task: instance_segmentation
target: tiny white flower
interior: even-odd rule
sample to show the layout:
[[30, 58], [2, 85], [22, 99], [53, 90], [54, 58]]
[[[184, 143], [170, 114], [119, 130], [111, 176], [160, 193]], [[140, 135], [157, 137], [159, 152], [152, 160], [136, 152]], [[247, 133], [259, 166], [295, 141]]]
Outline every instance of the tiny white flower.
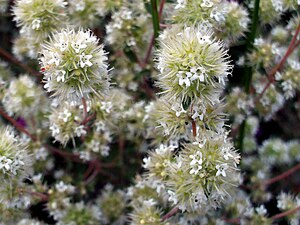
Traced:
[[61, 52], [63, 52], [67, 49], [68, 45], [68, 44], [64, 39], [62, 36], [61, 39], [60, 38], [59, 43], [55, 43], [54, 46], [59, 48]]
[[172, 110], [176, 112], [176, 117], [178, 117], [183, 113], [184, 115], [187, 111], [182, 108], [184, 107], [180, 104], [181, 105], [177, 104], [173, 104], [171, 108]]
[[71, 42], [71, 45], [73, 49], [74, 49], [76, 53], [80, 53], [78, 52], [82, 49], [84, 49], [88, 46], [80, 40], [77, 41], [75, 42], [76, 41]]
[[202, 153], [199, 151], [197, 151], [195, 155], [191, 155], [188, 157], [192, 159], [192, 162], [191, 160], [190, 165], [195, 165], [196, 163], [201, 164], [202, 164], [203, 160], [202, 159]]
[[75, 128], [75, 130], [76, 136], [79, 137], [83, 135], [86, 135], [87, 131], [86, 133], [86, 130], [85, 130], [83, 125], [81, 125]]
[[255, 210], [258, 214], [262, 216], [266, 215], [267, 211], [264, 205], [259, 206], [261, 207], [256, 207]]
[[179, 71], [177, 75], [177, 76], [179, 79], [179, 85], [182, 86], [185, 84], [186, 87], [189, 87], [191, 85], [190, 78], [193, 75], [189, 72], [181, 71]]
[[100, 142], [93, 139], [88, 145], [90, 149], [94, 152], [99, 152], [100, 146]]
[[225, 147], [221, 150], [223, 154], [223, 158], [226, 160], [229, 160], [230, 157], [233, 158], [233, 156], [230, 152], [230, 148], [229, 147]]
[[277, 71], [275, 75], [275, 79], [276, 81], [280, 81], [282, 78], [282, 74], [281, 73]]
[[65, 82], [65, 77], [66, 71], [60, 70], [57, 72], [57, 82]]
[[68, 186], [62, 181], [58, 182], [60, 183], [55, 184], [55, 187], [57, 191], [62, 193], [66, 191], [68, 188]]
[[54, 124], [51, 126], [50, 125], [50, 129], [52, 132], [52, 136], [55, 136], [59, 134], [60, 132], [60, 131], [59, 127]]
[[228, 169], [228, 165], [225, 163], [221, 164], [216, 165], [216, 167], [217, 171], [216, 176], [223, 175], [221, 176], [226, 177], [226, 170]]
[[61, 119], [65, 122], [67, 122], [69, 118], [69, 116], [70, 118], [72, 114], [68, 109], [64, 109], [64, 111], [60, 113], [59, 114], [59, 119]]
[[90, 59], [94, 56], [90, 55], [85, 55], [85, 53], [82, 53], [80, 56], [80, 64], [81, 68], [84, 68], [85, 66], [90, 67], [94, 64], [91, 62], [90, 63]]
[[202, 67], [192, 67], [190, 70], [191, 73], [193, 73], [193, 77], [192, 75], [191, 80], [192, 81], [199, 79], [200, 82], [204, 82], [205, 80], [205, 69]]
[[213, 6], [214, 5], [212, 1], [211, 3], [211, 0], [203, 0], [202, 4], [201, 2], [201, 7], [205, 7], [209, 8]]
[[101, 105], [100, 109], [106, 111], [106, 113], [110, 113], [112, 109], [113, 105], [112, 102], [106, 102], [103, 101], [102, 100]]
[[176, 4], [175, 9], [177, 9], [184, 8], [186, 4], [186, 0], [177, 0], [177, 6]]
[[147, 157], [143, 158], [143, 167], [145, 168], [149, 168], [149, 167], [151, 164], [151, 157]]
[[34, 19], [32, 22], [32, 29], [37, 30], [39, 30], [41, 22], [41, 20], [39, 19]]
[[176, 196], [175, 192], [174, 192], [170, 190], [167, 191], [167, 192], [169, 195], [168, 201], [173, 202], [173, 203], [175, 206], [178, 202], [178, 200]]
[[272, 0], [272, 4], [276, 12], [282, 12], [283, 10], [283, 2], [280, 0]]
[[103, 157], [107, 157], [109, 154], [110, 149], [109, 146], [105, 145], [106, 146], [101, 146], [100, 148], [100, 152]]
[[151, 198], [152, 199], [144, 200], [144, 204], [148, 205], [149, 206], [153, 206], [157, 204], [157, 202], [155, 200]]
[[58, 66], [61, 60], [60, 61], [60, 57], [58, 53], [54, 52], [49, 52], [49, 53], [51, 56], [51, 58], [48, 63], [48, 64], [52, 65], [50, 64], [56, 64], [54, 65]]

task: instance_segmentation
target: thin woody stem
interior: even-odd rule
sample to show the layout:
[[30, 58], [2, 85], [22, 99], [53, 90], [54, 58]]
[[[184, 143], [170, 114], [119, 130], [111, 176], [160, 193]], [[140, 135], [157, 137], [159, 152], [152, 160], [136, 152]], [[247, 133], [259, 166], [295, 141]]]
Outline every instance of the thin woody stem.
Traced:
[[38, 192], [31, 191], [23, 189], [19, 189], [20, 194], [21, 193], [25, 193], [30, 194], [30, 195], [39, 197], [42, 201], [47, 201], [49, 198], [50, 197], [46, 194]]
[[163, 216], [161, 220], [164, 221], [175, 215], [178, 211], [179, 213], [179, 209], [177, 206], [175, 207], [168, 212], [168, 213]]
[[279, 181], [280, 181], [290, 176], [299, 170], [300, 170], [300, 163], [286, 171], [279, 175], [265, 181], [259, 184], [255, 184], [251, 186], [241, 185], [239, 187], [246, 190], [251, 190], [256, 188], [262, 185], [265, 186], [267, 186]]
[[299, 24], [296, 30], [295, 34], [292, 39], [285, 54], [281, 60], [268, 74], [268, 82], [265, 86], [263, 90], [260, 94], [256, 99], [255, 101], [258, 102], [262, 97], [266, 91], [275, 80], [274, 78], [277, 71], [280, 71], [288, 58], [291, 54], [296, 48], [299, 44], [300, 43], [298, 40], [297, 42], [297, 37], [300, 31], [300, 24]]
[[[0, 115], [12, 124], [15, 128], [29, 137], [32, 141], [36, 142], [38, 141], [37, 137], [36, 137], [33, 135], [22, 126], [14, 119], [7, 114], [4, 110], [0, 108]], [[54, 147], [47, 144], [43, 144], [44, 147], [49, 151], [54, 154], [61, 156], [61, 157], [70, 159], [75, 162], [84, 163], [79, 157], [79, 156], [72, 153], [62, 151]]]
[[[144, 60], [144, 65], [146, 65], [149, 61], [153, 47], [155, 43], [155, 35], [153, 34], [151, 38], [149, 46]], [[162, 17], [163, 10], [166, 0], [161, 0], [160, 3], [158, 15], [159, 22], [161, 21], [161, 17]]]
[[300, 206], [299, 206], [295, 208], [287, 211], [285, 212], [280, 213], [275, 215], [271, 217], [272, 220], [276, 220], [292, 214], [298, 211], [299, 209], [300, 211]]
[[192, 120], [192, 125], [193, 137], [196, 137], [197, 135], [197, 133], [196, 124], [194, 120]]
[[[287, 216], [295, 213], [299, 210], [300, 210], [300, 206], [297, 207], [289, 210], [275, 215], [269, 218], [272, 220], [272, 221], [280, 219]], [[231, 219], [225, 218], [221, 218], [225, 221], [229, 223], [236, 224], [240, 224], [240, 218], [235, 218]]]
[[86, 101], [84, 97], [82, 97], [83, 111], [84, 115], [83, 116], [85, 119], [87, 116], [87, 105]]
[[5, 112], [4, 110], [0, 108], [0, 115], [10, 122], [12, 124], [13, 124], [16, 129], [17, 129], [22, 133], [26, 134], [31, 140], [36, 141], [37, 141], [37, 138], [31, 134], [22, 126], [15, 120], [6, 113]]
[[14, 64], [18, 66], [30, 74], [36, 76], [42, 76], [40, 75], [42, 74], [37, 71], [31, 68], [25, 64], [24, 64], [17, 59], [11, 54], [5, 50], [1, 48], [0, 49], [0, 56], [8, 61], [9, 61]]
[[294, 173], [300, 169], [300, 163], [290, 169], [279, 175], [275, 177], [265, 181], [265, 182], [262, 183], [267, 186], [268, 185], [272, 184], [276, 182], [284, 179], [289, 176], [290, 176]]

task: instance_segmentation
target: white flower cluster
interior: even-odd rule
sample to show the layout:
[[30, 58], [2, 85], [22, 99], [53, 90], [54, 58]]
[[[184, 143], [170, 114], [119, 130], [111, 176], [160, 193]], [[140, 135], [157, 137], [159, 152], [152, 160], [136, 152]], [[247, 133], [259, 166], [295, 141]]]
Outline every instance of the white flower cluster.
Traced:
[[80, 29], [77, 31], [70, 29], [65, 29], [58, 32], [54, 33], [50, 41], [45, 44], [41, 53], [40, 62], [44, 75], [45, 87], [48, 92], [52, 92], [53, 96], [57, 96], [61, 99], [67, 99], [77, 101], [81, 100], [82, 97], [87, 98], [94, 96], [101, 97], [107, 92], [109, 84], [107, 57], [102, 45], [99, 46], [97, 38], [88, 30], [85, 31]]
[[241, 5], [235, 2], [230, 2], [223, 0], [188, 0], [190, 1], [182, 0], [177, 0], [178, 4], [175, 6], [175, 10], [172, 16], [171, 20], [178, 24], [184, 24], [190, 26], [194, 24], [204, 23], [215, 31], [215, 35], [219, 38], [222, 38], [227, 44], [231, 44], [244, 34], [244, 33], [248, 28], [249, 19], [247, 10]]
[[19, 27], [21, 27], [20, 34], [23, 36], [18, 40], [23, 42], [23, 44], [17, 45], [15, 47], [15, 52], [19, 53], [19, 57], [25, 55], [30, 57], [36, 59], [37, 55], [41, 48], [41, 43], [46, 40], [48, 35], [53, 32], [60, 27], [64, 27], [67, 20], [65, 12], [67, 4], [66, 0], [16, 0], [13, 9], [14, 19]]
[[95, 27], [99, 24], [102, 13], [101, 15], [100, 13], [102, 9], [99, 6], [101, 1], [97, 0], [71, 0], [73, 1], [69, 1], [68, 9], [68, 13], [70, 18], [70, 23], [75, 26], [87, 28], [87, 27], [91, 28]]
[[[259, 6], [259, 12], [262, 24], [273, 24], [277, 22], [282, 14], [289, 10], [297, 9], [299, 5], [299, 1], [297, 0], [263, 0], [265, 1], [260, 1]], [[250, 7], [253, 8], [254, 4], [254, 0], [251, 1]]]
[[0, 130], [0, 174], [3, 180], [5, 181], [17, 178], [20, 179], [24, 178], [26, 174], [30, 171], [30, 167], [32, 162], [31, 157], [27, 150], [27, 146], [22, 143], [16, 135], [15, 137], [14, 131], [8, 127], [3, 129], [3, 126]]
[[44, 94], [41, 88], [37, 86], [33, 79], [27, 75], [23, 75], [16, 79], [11, 81], [2, 101], [5, 108], [11, 115], [15, 114], [17, 115], [21, 115], [25, 117], [32, 116], [43, 110], [42, 106], [46, 101]]
[[[277, 196], [277, 208], [278, 208], [283, 211], [292, 210], [300, 206], [300, 197], [298, 196], [293, 196], [292, 194], [288, 194], [283, 192]], [[290, 224], [295, 225], [299, 224], [300, 216], [300, 215], [299, 211], [291, 215], [289, 215], [288, 219], [290, 223]]]
[[166, 31], [161, 38], [161, 48], [158, 53], [158, 68], [161, 72], [158, 76], [158, 86], [162, 89], [162, 93], [169, 99], [181, 99], [184, 103], [190, 98], [192, 102], [199, 97], [202, 101], [206, 101], [213, 105], [219, 102], [218, 96], [225, 84], [227, 77], [230, 73], [231, 67], [227, 61], [228, 57], [227, 53], [223, 47], [222, 42], [217, 41], [212, 37], [212, 33], [206, 26], [192, 27], [185, 27], [182, 31], [179, 27], [175, 27]]
[[104, 122], [100, 121], [99, 121], [95, 123], [95, 127], [91, 136], [86, 139], [84, 146], [85, 144], [85, 152], [88, 152], [89, 157], [87, 158], [91, 158], [91, 153], [98, 154], [99, 154], [103, 157], [107, 157], [109, 154], [110, 149], [109, 144], [110, 144], [112, 140], [111, 133], [108, 127]]
[[[158, 67], [160, 72], [157, 76], [157, 84], [162, 89], [161, 93], [163, 97], [147, 109], [148, 115], [146, 120], [154, 116], [161, 126], [164, 135], [171, 135], [171, 140], [177, 140], [178, 144], [164, 145], [149, 153], [149, 157], [144, 159], [144, 166], [147, 170], [146, 179], [160, 184], [159, 193], [171, 203], [183, 211], [196, 212], [218, 207], [240, 181], [238, 166], [240, 157], [231, 144], [224, 129], [224, 115], [220, 98], [220, 94], [224, 88], [227, 77], [231, 72], [231, 67], [227, 61], [228, 57], [221, 42], [215, 40], [212, 33], [205, 25], [195, 27], [186, 27], [182, 29], [176, 26], [166, 31], [161, 37], [160, 43], [161, 47], [158, 53]], [[158, 109], [151, 112], [153, 106]]]
[[17, 25], [22, 27], [21, 32], [29, 36], [32, 34], [46, 35], [55, 30], [65, 17], [64, 10], [67, 4], [64, 0], [18, 0], [15, 5], [13, 9], [14, 19], [17, 23]]
[[56, 109], [54, 108], [52, 113], [49, 117], [50, 128], [52, 136], [53, 137], [58, 141], [65, 145], [66, 145], [69, 140], [72, 140], [75, 144], [74, 139], [76, 137], [80, 137], [87, 134], [84, 125], [81, 124], [82, 118], [79, 117], [79, 113], [80, 111], [78, 105], [66, 102], [65, 103], [61, 105]]
[[289, 164], [295, 161], [300, 161], [299, 153], [300, 151], [300, 145], [299, 141], [295, 140], [292, 140], [288, 142], [284, 142], [284, 141], [278, 138], [272, 138], [264, 141], [260, 147], [259, 147], [258, 151], [261, 159], [267, 162], [268, 162], [269, 166], [281, 164]]
[[[230, 191], [230, 187], [239, 181], [237, 165], [239, 163], [240, 157], [233, 149], [232, 145], [222, 136], [217, 136], [213, 133], [201, 140], [200, 139], [190, 144], [185, 144], [180, 151], [178, 157], [173, 150], [179, 146], [162, 146], [150, 154], [150, 157], [144, 159], [144, 167], [148, 169], [147, 177], [151, 180], [155, 180], [163, 184], [164, 189], [168, 193], [169, 199], [174, 205], [178, 205], [181, 210], [193, 212], [201, 210], [211, 207], [218, 207], [220, 202]], [[185, 192], [189, 189], [189, 193]], [[184, 180], [184, 183], [180, 182]]]
[[291, 98], [295, 96], [295, 92], [300, 89], [300, 81], [299, 77], [300, 73], [300, 63], [298, 60], [294, 59], [290, 59], [287, 61], [287, 65], [285, 69], [282, 73], [278, 72], [276, 74], [275, 79], [279, 82], [284, 93], [285, 100]]
[[101, 194], [101, 195], [96, 201], [102, 213], [102, 217], [101, 219], [104, 224], [110, 224], [114, 223], [116, 224], [120, 223], [121, 224], [125, 223], [126, 218], [125, 214], [127, 198], [125, 192], [121, 190], [113, 190], [113, 186], [109, 184], [107, 184], [104, 188]]
[[144, 42], [146, 40], [148, 40], [151, 34], [151, 18], [147, 12], [142, 1], [135, 0], [127, 2], [117, 11], [112, 14], [112, 21], [106, 25], [107, 38], [106, 41], [114, 48], [121, 50], [118, 48], [133, 47], [134, 49], [138, 48], [145, 49]]

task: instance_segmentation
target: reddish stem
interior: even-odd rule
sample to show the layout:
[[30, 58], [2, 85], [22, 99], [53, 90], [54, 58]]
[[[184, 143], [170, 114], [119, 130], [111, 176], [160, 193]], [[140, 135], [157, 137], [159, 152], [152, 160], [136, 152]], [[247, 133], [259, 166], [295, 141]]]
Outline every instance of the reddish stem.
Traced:
[[30, 191], [28, 190], [23, 189], [19, 189], [20, 193], [25, 193], [30, 194], [30, 195], [39, 197], [42, 201], [48, 201], [49, 197], [48, 195], [43, 193]]
[[[36, 137], [29, 132], [23, 127], [15, 120], [11, 117], [3, 110], [0, 107], [0, 115], [2, 116], [12, 124], [15, 128], [29, 137], [32, 141], [37, 142], [38, 140]], [[65, 158], [68, 158], [75, 162], [79, 162], [83, 163], [83, 162], [79, 157], [79, 156], [72, 153], [62, 151], [54, 147], [47, 144], [43, 144], [43, 145], [46, 149], [54, 154], [60, 155], [61, 156]]]
[[94, 113], [91, 115], [86, 117], [81, 123], [83, 125], [85, 125], [90, 121], [96, 116], [96, 113]]
[[93, 164], [94, 164], [94, 172], [87, 178], [89, 179], [86, 179], [84, 183], [86, 184], [84, 185], [86, 185], [92, 182], [99, 173], [101, 169], [100, 163], [97, 161], [95, 160], [90, 162]]
[[93, 170], [94, 168], [94, 163], [92, 162], [91, 161], [87, 169], [84, 174], [84, 179], [86, 180]]
[[300, 163], [298, 164], [285, 172], [271, 179], [267, 180], [264, 182], [262, 183], [267, 186], [268, 185], [272, 184], [283, 179], [284, 179], [289, 176], [296, 172], [296, 171], [300, 169]]
[[[281, 213], [275, 215], [270, 218], [270, 219], [274, 221], [275, 220], [279, 219], [292, 214], [298, 211], [299, 209], [300, 211], [300, 206], [299, 206], [295, 208]], [[238, 218], [231, 219], [225, 218], [223, 218], [223, 220], [229, 223], [238, 224], [240, 224], [240, 219]]]
[[263, 90], [260, 94], [256, 99], [255, 102], [258, 102], [262, 97], [266, 91], [275, 80], [274, 77], [276, 73], [276, 72], [281, 70], [284, 64], [288, 58], [295, 48], [299, 45], [299, 41], [297, 41], [297, 37], [300, 31], [300, 24], [299, 24], [296, 30], [295, 34], [292, 39], [285, 54], [281, 60], [268, 74], [268, 82], [265, 86]]
[[193, 137], [196, 137], [197, 135], [196, 124], [194, 120], [192, 120], [192, 125]]
[[34, 75], [35, 76], [41, 76], [41, 74], [37, 71], [31, 68], [25, 64], [24, 64], [17, 59], [11, 54], [5, 50], [1, 48], [0, 49], [0, 55], [8, 61], [9, 61], [14, 64], [20, 67], [30, 74]]
[[[151, 54], [155, 41], [154, 33], [151, 38], [151, 41], [150, 41], [148, 49], [144, 60], [144, 64], [146, 65], [149, 61]], [[160, 22], [162, 16], [163, 10], [166, 0], [161, 0], [159, 8], [158, 17]]]
[[0, 108], [0, 115], [4, 117], [7, 120], [14, 125], [14, 127], [20, 131], [21, 132], [27, 135], [31, 140], [36, 141], [37, 141], [37, 138], [31, 134], [22, 126], [15, 120], [6, 113], [5, 112], [5, 111]]
[[299, 209], [300, 211], [300, 206], [299, 206], [295, 208], [282, 213], [277, 214], [271, 217], [272, 220], [276, 220], [281, 218], [292, 214], [298, 211]]
[[86, 101], [84, 97], [82, 97], [83, 111], [84, 115], [83, 116], [85, 119], [87, 116], [87, 105]]
[[161, 220], [164, 221], [168, 219], [174, 215], [178, 212], [179, 212], [179, 208], [177, 207], [173, 207], [175, 208], [171, 209], [168, 213], [163, 216]]

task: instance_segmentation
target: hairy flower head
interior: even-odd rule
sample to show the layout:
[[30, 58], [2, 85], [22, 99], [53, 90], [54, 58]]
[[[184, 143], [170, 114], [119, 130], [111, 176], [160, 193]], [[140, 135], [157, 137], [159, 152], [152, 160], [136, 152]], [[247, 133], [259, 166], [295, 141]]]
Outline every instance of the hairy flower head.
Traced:
[[88, 98], [92, 96], [102, 97], [108, 89], [109, 83], [107, 59], [107, 54], [104, 50], [102, 45], [98, 45], [98, 39], [88, 30], [85, 31], [81, 29], [77, 31], [70, 29], [65, 29], [61, 31], [54, 33], [50, 41], [43, 45], [43, 48], [40, 59], [41, 69], [44, 73], [45, 88], [46, 88], [48, 92], [53, 92], [53, 96], [57, 96], [61, 99], [71, 99], [77, 101], [83, 97]]
[[217, 207], [231, 191], [232, 186], [236, 186], [239, 181], [239, 173], [237, 168], [240, 158], [239, 154], [233, 149], [232, 145], [226, 138], [226, 136], [217, 134], [213, 132], [208, 132], [201, 137], [197, 137], [195, 142], [184, 144], [175, 151], [170, 151], [168, 147], [163, 147], [151, 153], [149, 157], [144, 159], [144, 167], [148, 170], [147, 175], [150, 180], [158, 180], [164, 183], [169, 197], [169, 201], [184, 211], [186, 210], [192, 212], [198, 211], [208, 207]]
[[53, 137], [58, 141], [65, 145], [70, 140], [74, 141], [74, 137], [79, 137], [86, 134], [87, 133], [84, 126], [81, 123], [82, 120], [80, 116], [80, 112], [79, 108], [75, 105], [65, 102], [65, 103], [61, 105], [56, 109], [54, 109], [49, 117], [50, 129]]
[[210, 30], [204, 26], [199, 26], [197, 27], [186, 27], [182, 29], [175, 27], [167, 31], [161, 36], [160, 45], [161, 47], [157, 54], [158, 62], [158, 68], [161, 72], [157, 77], [158, 81], [157, 84], [162, 89], [162, 93], [169, 99], [178, 99], [183, 101], [192, 100], [199, 98], [212, 104], [219, 102], [219, 94], [224, 86], [228, 74], [230, 74], [231, 66], [229, 65], [227, 52], [224, 50], [222, 42], [218, 41], [214, 39]]
[[44, 97], [42, 89], [35, 84], [34, 80], [27, 75], [22, 75], [17, 79], [11, 81], [9, 86], [5, 94], [3, 101], [4, 106], [7, 111], [11, 114], [13, 114], [25, 116], [32, 115], [38, 112], [38, 107], [41, 106], [41, 103]]
[[17, 178], [22, 179], [26, 174], [30, 172], [31, 163], [32, 163], [31, 159], [31, 155], [28, 154], [27, 149], [27, 145], [21, 141], [18, 137], [16, 137], [12, 129], [8, 128], [1, 127], [0, 130], [0, 176], [2, 180], [9, 180], [13, 178]]
[[66, 21], [66, 14], [64, 13], [65, 7], [68, 3], [63, 0], [17, 0], [13, 8], [13, 12], [15, 17], [14, 19], [17, 23], [17, 25], [22, 27], [21, 33], [25, 33], [30, 36], [31, 34], [37, 35], [40, 37], [45, 37], [51, 32], [55, 31], [59, 25]]

